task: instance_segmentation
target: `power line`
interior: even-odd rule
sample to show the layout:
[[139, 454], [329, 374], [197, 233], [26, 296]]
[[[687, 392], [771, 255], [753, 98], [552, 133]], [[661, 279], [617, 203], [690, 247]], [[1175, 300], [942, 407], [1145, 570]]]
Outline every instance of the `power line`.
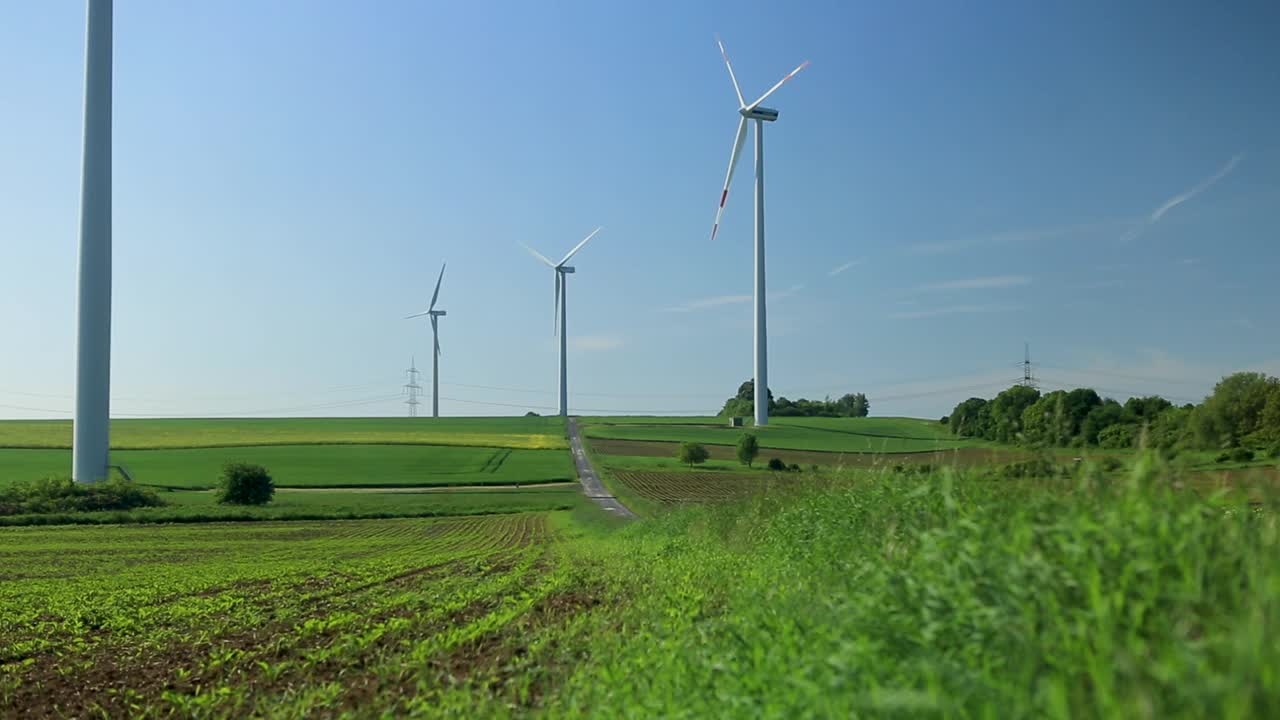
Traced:
[[1046, 379], [1045, 384], [1061, 388], [1069, 388], [1073, 389], [1088, 388], [1110, 396], [1125, 397], [1142, 397], [1155, 394], [1172, 401], [1196, 404], [1197, 400], [1187, 397], [1170, 395], [1162, 393], [1140, 392], [1128, 390], [1100, 387], [1096, 385], [1066, 382], [1056, 382], [1050, 379]]
[[1087, 375], [1099, 375], [1144, 382], [1177, 384], [1191, 386], [1204, 387], [1209, 381], [1146, 376], [1121, 373], [1112, 371], [1093, 369], [1075, 369], [1058, 366], [1041, 364], [1041, 366], [1066, 372]]

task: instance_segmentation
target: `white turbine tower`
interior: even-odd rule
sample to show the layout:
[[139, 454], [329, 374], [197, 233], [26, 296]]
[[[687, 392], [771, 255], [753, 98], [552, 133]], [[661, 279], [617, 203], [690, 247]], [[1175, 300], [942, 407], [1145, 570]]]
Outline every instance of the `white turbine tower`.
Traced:
[[438, 318], [447, 315], [446, 311], [435, 309], [445, 268], [448, 263], [444, 263], [441, 268], [428, 310], [423, 312], [407, 316], [406, 319], [410, 319], [429, 315], [433, 334], [432, 414], [433, 419], [439, 416], [438, 402], [439, 398], [438, 385], [438, 361], [440, 354], [440, 345], [438, 339]]
[[553, 334], [558, 331], [560, 340], [559, 357], [559, 416], [567, 417], [568, 400], [567, 389], [567, 371], [566, 360], [567, 350], [566, 313], [566, 275], [575, 272], [575, 268], [565, 264], [603, 228], [598, 227], [577, 245], [558, 263], [554, 263], [549, 259], [521, 242], [521, 246], [553, 270], [555, 275], [555, 304], [553, 316]]
[[77, 482], [94, 483], [108, 476], [112, 251], [112, 0], [87, 0], [87, 15], [84, 128], [77, 310], [77, 366], [73, 439], [72, 477]]
[[764, 232], [764, 178], [763, 123], [777, 121], [778, 110], [761, 107], [762, 102], [810, 63], [805, 61], [752, 103], [746, 104], [723, 45], [717, 36], [717, 41], [728, 70], [739, 104], [740, 119], [730, 159], [727, 173], [711, 236], [714, 241], [726, 203], [730, 185], [746, 135], [748, 120], [755, 120], [755, 276], [754, 299], [755, 328], [754, 333], [754, 413], [756, 426], [765, 426], [768, 421], [768, 392]]

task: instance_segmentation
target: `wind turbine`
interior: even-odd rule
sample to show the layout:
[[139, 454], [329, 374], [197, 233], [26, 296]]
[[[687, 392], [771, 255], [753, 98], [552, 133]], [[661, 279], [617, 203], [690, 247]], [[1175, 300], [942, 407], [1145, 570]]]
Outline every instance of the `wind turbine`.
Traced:
[[778, 110], [760, 106], [762, 102], [809, 64], [807, 60], [787, 75], [751, 104], [746, 104], [722, 42], [716, 37], [739, 102], [740, 119], [730, 159], [727, 173], [711, 236], [714, 241], [726, 203], [729, 189], [745, 138], [749, 119], [755, 121], [755, 277], [754, 300], [755, 327], [754, 332], [754, 413], [756, 426], [765, 426], [768, 421], [768, 399], [764, 231], [764, 176], [763, 123], [777, 121]]
[[549, 259], [526, 245], [520, 243], [528, 252], [552, 269], [555, 274], [555, 305], [553, 313], [553, 334], [558, 331], [560, 339], [559, 358], [559, 415], [567, 418], [567, 369], [566, 360], [567, 350], [566, 313], [566, 275], [575, 272], [575, 268], [565, 264], [603, 228], [598, 227], [577, 245], [558, 263], [554, 263]]
[[78, 482], [92, 484], [108, 476], [112, 257], [112, 77], [113, 13], [112, 0], [88, 0], [87, 13], [84, 123], [77, 309], [77, 363], [73, 439], [72, 478]]
[[408, 316], [404, 319], [410, 319], [429, 315], [433, 334], [432, 415], [436, 419], [439, 415], [438, 401], [439, 397], [438, 386], [438, 361], [440, 354], [440, 345], [438, 339], [438, 318], [447, 315], [446, 311], [435, 309], [445, 268], [448, 263], [442, 263], [442, 267], [427, 311]]

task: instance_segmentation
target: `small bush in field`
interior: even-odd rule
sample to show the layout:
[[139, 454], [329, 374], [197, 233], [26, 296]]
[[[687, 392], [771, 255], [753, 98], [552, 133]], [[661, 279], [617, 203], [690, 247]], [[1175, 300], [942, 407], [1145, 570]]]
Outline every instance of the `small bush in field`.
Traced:
[[262, 505], [271, 501], [275, 490], [273, 480], [265, 467], [246, 463], [228, 463], [224, 467], [218, 490], [218, 502], [226, 504], [253, 505]]

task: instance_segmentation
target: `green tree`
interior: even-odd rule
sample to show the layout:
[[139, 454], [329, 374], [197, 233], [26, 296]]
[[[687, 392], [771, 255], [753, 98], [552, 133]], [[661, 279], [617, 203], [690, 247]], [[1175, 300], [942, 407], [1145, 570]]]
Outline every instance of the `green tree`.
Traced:
[[835, 403], [838, 414], [845, 417], [865, 417], [869, 415], [869, 402], [863, 393], [848, 393], [839, 398]]
[[757, 437], [753, 434], [749, 433], [744, 433], [738, 440], [736, 446], [736, 455], [738, 460], [750, 468], [758, 455], [760, 450]]
[[[719, 414], [723, 417], [749, 417], [754, 415], [754, 380], [747, 380], [741, 384], [735, 396], [727, 400]], [[772, 413], [775, 405], [773, 393], [769, 389], [768, 394], [769, 407]]]
[[1173, 406], [1171, 402], [1159, 396], [1148, 396], [1146, 397], [1130, 397], [1124, 404], [1125, 413], [1135, 422], [1142, 423], [1148, 423], [1155, 420], [1161, 413]]
[[1085, 444], [1092, 445], [1098, 444], [1101, 432], [1113, 426], [1130, 424], [1129, 416], [1117, 401], [1110, 399], [1105, 399], [1102, 404], [1095, 407], [1090, 411], [1082, 424], [1080, 434]]
[[1060, 389], [1044, 395], [1024, 411], [1022, 424], [1024, 439], [1028, 444], [1047, 446], [1064, 446], [1069, 444], [1073, 435], [1070, 418], [1066, 411], [1066, 400], [1068, 393]]
[[1269, 391], [1262, 413], [1261, 420], [1261, 432], [1268, 439], [1272, 441], [1280, 441], [1280, 382]]
[[949, 416], [948, 424], [952, 433], [959, 436], [972, 437], [983, 437], [985, 430], [983, 412], [988, 404], [985, 399], [973, 397], [959, 403]]
[[1160, 413], [1146, 428], [1146, 442], [1148, 446], [1163, 450], [1169, 450], [1186, 446], [1192, 444], [1192, 418], [1196, 411], [1193, 405], [1186, 407], [1172, 407]]
[[990, 421], [982, 437], [1000, 442], [1015, 442], [1022, 431], [1022, 418], [1024, 411], [1040, 398], [1040, 392], [1032, 387], [1016, 385], [998, 394], [989, 404], [989, 413]]
[[1100, 447], [1108, 449], [1123, 449], [1132, 447], [1134, 443], [1135, 427], [1129, 424], [1111, 424], [1098, 433], [1097, 443]]
[[1082, 434], [1084, 422], [1092, 411], [1103, 404], [1102, 398], [1091, 388], [1079, 388], [1067, 392], [1063, 401], [1063, 409], [1065, 420], [1070, 426], [1068, 444]]
[[709, 451], [702, 444], [691, 442], [683, 442], [680, 446], [678, 453], [678, 457], [680, 461], [687, 464], [691, 467], [696, 464], [700, 464], [706, 461], [709, 457]]
[[1215, 387], [1213, 392], [1200, 407], [1194, 422], [1196, 438], [1202, 447], [1216, 447], [1233, 446], [1252, 441], [1262, 440], [1267, 433], [1264, 420], [1268, 401], [1280, 383], [1277, 379], [1261, 373], [1241, 372], [1224, 377]]

